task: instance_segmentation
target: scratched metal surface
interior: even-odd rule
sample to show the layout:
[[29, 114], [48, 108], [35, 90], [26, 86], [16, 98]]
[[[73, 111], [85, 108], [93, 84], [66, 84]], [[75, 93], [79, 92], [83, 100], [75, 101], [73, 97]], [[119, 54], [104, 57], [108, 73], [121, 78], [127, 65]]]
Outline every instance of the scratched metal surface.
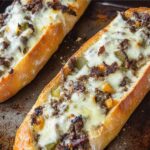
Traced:
[[[43, 68], [34, 81], [23, 89], [15, 96], [8, 101], [0, 105], [0, 150], [11, 150], [13, 145], [16, 130], [19, 126], [23, 120], [27, 113], [31, 108], [44, 86], [55, 76], [66, 61], [80, 46], [83, 43], [100, 29], [107, 25], [116, 15], [116, 11], [120, 11], [128, 8], [126, 6], [134, 7], [133, 6], [150, 6], [150, 2], [140, 2], [138, 3], [134, 2], [126, 3], [128, 2], [116, 3], [120, 5], [117, 6], [106, 3], [101, 3], [93, 1], [83, 17], [80, 20], [71, 33], [67, 36], [57, 52], [53, 56], [49, 61], [45, 67]], [[108, 150], [150, 150], [150, 92], [145, 98], [141, 104], [136, 110], [131, 117], [116, 139], [105, 149]], [[3, 11], [6, 5], [10, 4], [10, 1], [4, 1], [0, 6], [0, 11]], [[82, 37], [80, 41], [77, 41], [78, 37]]]

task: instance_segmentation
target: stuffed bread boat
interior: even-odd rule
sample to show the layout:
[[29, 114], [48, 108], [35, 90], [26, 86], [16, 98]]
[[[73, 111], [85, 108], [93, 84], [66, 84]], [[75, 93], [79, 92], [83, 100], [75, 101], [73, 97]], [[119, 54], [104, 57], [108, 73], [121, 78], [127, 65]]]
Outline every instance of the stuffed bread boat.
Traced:
[[14, 146], [14, 150], [103, 150], [117, 135], [123, 126], [135, 109], [140, 103], [146, 94], [150, 89], [150, 8], [133, 8], [124, 12], [118, 13], [117, 17], [106, 27], [85, 43], [70, 59], [54, 79], [44, 88], [37, 101], [21, 125], [17, 132]]

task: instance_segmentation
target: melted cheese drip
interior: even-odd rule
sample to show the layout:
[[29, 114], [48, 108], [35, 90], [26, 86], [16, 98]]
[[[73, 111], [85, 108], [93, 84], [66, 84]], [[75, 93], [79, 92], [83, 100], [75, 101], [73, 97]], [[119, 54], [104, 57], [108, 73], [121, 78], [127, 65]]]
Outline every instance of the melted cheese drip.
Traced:
[[[69, 115], [73, 114], [76, 116], [82, 115], [85, 120], [85, 126], [84, 127], [86, 131], [90, 131], [93, 128], [99, 125], [105, 121], [106, 115], [102, 107], [95, 103], [94, 100], [95, 90], [96, 88], [101, 89], [106, 82], [110, 84], [114, 88], [116, 92], [112, 96], [114, 99], [119, 100], [133, 87], [140, 76], [140, 72], [137, 76], [133, 75], [132, 71], [130, 69], [125, 73], [119, 70], [107, 76], [103, 79], [97, 79], [89, 77], [85, 85], [87, 92], [78, 92], [74, 91], [71, 97], [71, 101], [68, 101], [64, 104], [69, 107], [67, 111], [64, 112], [64, 114], [54, 118], [51, 113], [52, 111], [50, 105], [44, 112], [44, 116], [48, 115], [49, 116], [45, 123], [45, 127], [40, 131], [40, 135], [38, 144], [44, 149], [47, 144], [51, 143], [55, 143], [59, 140], [60, 136], [64, 134], [68, 131], [70, 123]], [[116, 61], [120, 66], [121, 62], [113, 53], [118, 50], [118, 46], [121, 41], [125, 39], [130, 39], [130, 46], [127, 51], [129, 58], [138, 60], [141, 53], [146, 57], [150, 54], [150, 44], [144, 49], [140, 47], [137, 47], [136, 43], [142, 40], [142, 34], [141, 30], [145, 29], [138, 30], [135, 34], [131, 32], [126, 22], [122, 18], [119, 13], [116, 18], [111, 24], [108, 31], [100, 37], [100, 39], [85, 52], [84, 56], [88, 63], [84, 65], [81, 70], [78, 70], [67, 76], [64, 86], [67, 89], [69, 89], [69, 81], [77, 81], [77, 78], [83, 75], [89, 75], [90, 67], [97, 66], [103, 63], [103, 61], [110, 65]], [[129, 87], [127, 92], [124, 91], [122, 87], [119, 86], [121, 81], [122, 81], [124, 76], [126, 76], [132, 81]], [[98, 56], [99, 48], [104, 45], [107, 53]], [[50, 94], [48, 102], [51, 101], [52, 95]], [[56, 127], [57, 122], [59, 127], [59, 133]], [[48, 104], [44, 104], [45, 108]], [[63, 88], [61, 93], [63, 95]]]

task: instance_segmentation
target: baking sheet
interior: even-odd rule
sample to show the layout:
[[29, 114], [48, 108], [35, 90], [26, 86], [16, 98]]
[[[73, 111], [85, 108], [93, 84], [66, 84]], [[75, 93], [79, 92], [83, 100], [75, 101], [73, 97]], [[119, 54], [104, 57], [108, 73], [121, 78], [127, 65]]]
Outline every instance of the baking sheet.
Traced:
[[[16, 130], [19, 126], [23, 120], [29, 110], [30, 110], [41, 91], [48, 82], [55, 76], [66, 61], [82, 44], [99, 30], [108, 24], [116, 15], [116, 11], [126, 10], [128, 7], [141, 6], [150, 6], [150, 2], [119, 2], [105, 2], [101, 3], [97, 1], [93, 1], [83, 17], [80, 20], [70, 34], [67, 36], [57, 52], [53, 56], [49, 61], [45, 67], [43, 68], [34, 81], [23, 89], [15, 96], [8, 101], [0, 105], [0, 150], [11, 150], [13, 145]], [[140, 106], [136, 110], [118, 136], [105, 150], [150, 150], [150, 92], [145, 98]], [[4, 8], [11, 1], [6, 1], [0, 6], [2, 12]]]

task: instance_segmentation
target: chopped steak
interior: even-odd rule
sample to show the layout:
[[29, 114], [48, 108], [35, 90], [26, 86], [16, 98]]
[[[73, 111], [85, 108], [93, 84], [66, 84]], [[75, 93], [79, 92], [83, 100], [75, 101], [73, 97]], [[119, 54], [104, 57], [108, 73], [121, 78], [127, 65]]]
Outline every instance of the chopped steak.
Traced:
[[10, 44], [8, 40], [4, 40], [6, 41], [3, 41], [3, 48], [6, 49], [8, 48]]
[[11, 59], [7, 59], [3, 57], [0, 57], [0, 65], [2, 65], [7, 68], [11, 67], [10, 66]]
[[98, 54], [99, 55], [103, 54], [105, 51], [105, 47], [103, 46], [101, 47], [100, 48]]
[[111, 65], [107, 65], [104, 61], [104, 65], [105, 65], [107, 69], [106, 70], [105, 75], [109, 75], [109, 74], [113, 73], [119, 68], [117, 63], [115, 62]]
[[34, 111], [36, 116], [42, 115], [43, 113], [43, 108], [44, 107], [40, 106], [36, 108], [35, 109]]
[[83, 75], [79, 77], [78, 80], [82, 82], [87, 81], [88, 77], [87, 75]]
[[48, 7], [50, 7], [54, 9], [55, 10], [60, 10], [64, 13], [67, 13], [71, 15], [76, 16], [76, 12], [72, 9], [66, 6], [61, 4], [62, 3], [55, 1], [57, 2], [49, 2], [47, 3]]
[[77, 91], [84, 92], [86, 89], [83, 83], [81, 82], [75, 82], [74, 85], [74, 90]]
[[93, 77], [97, 77], [95, 78], [102, 77], [104, 76], [104, 72], [99, 69], [99, 67], [92, 67], [91, 69], [90, 76]]
[[43, 4], [43, 0], [32, 0], [30, 3], [30, 0], [28, 4], [24, 6], [25, 9], [32, 12], [33, 14], [37, 12], [42, 8]]
[[37, 117], [42, 115], [43, 113], [43, 108], [44, 107], [40, 106], [34, 109], [34, 112], [31, 116], [31, 125], [36, 124], [37, 124]]
[[69, 129], [68, 133], [64, 134], [61, 139], [59, 144], [56, 146], [56, 150], [62, 150], [60, 149], [65, 150], [63, 149], [72, 150], [70, 149], [76, 150], [80, 149], [81, 150], [86, 150], [90, 147], [87, 133], [83, 130], [84, 126], [84, 122], [83, 121], [82, 116], [78, 116], [76, 117], [72, 120], [71, 125]]
[[125, 86], [130, 84], [131, 82], [131, 81], [126, 75], [121, 82], [120, 85], [121, 87], [125, 87]]
[[120, 44], [120, 48], [121, 50], [125, 50], [128, 49], [129, 45], [129, 40], [128, 39], [124, 39]]
[[54, 116], [59, 114], [59, 106], [61, 103], [60, 99], [59, 101], [55, 100], [51, 100], [50, 104], [53, 109], [53, 114]]
[[148, 26], [150, 23], [150, 15], [146, 13], [140, 13], [140, 14], [136, 12], [133, 13], [133, 14], [138, 21], [141, 22], [141, 26]]
[[[105, 102], [105, 100], [109, 99], [111, 96], [111, 94], [107, 93], [105, 93], [102, 91], [98, 89], [96, 89], [95, 94], [96, 92], [95, 99], [96, 103], [98, 103], [101, 108], [107, 109], [104, 102]], [[107, 111], [107, 110], [106, 109], [106, 111]]]

